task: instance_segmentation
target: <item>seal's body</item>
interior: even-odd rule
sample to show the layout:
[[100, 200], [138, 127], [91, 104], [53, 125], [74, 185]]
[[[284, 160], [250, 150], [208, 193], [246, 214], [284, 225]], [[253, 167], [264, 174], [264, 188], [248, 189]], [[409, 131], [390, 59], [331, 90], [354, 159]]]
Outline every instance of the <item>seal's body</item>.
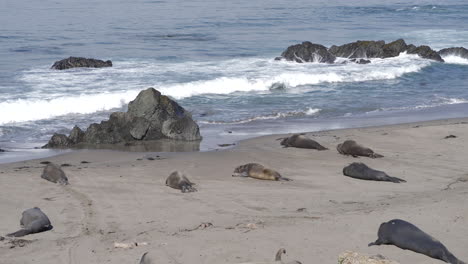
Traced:
[[168, 186], [175, 189], [180, 189], [183, 193], [188, 192], [194, 192], [198, 191], [191, 185], [195, 185], [194, 183], [190, 182], [186, 176], [182, 173], [178, 171], [175, 171], [170, 174], [166, 180], [166, 186]]
[[356, 141], [352, 140], [347, 140], [341, 144], [337, 144], [337, 149], [340, 154], [346, 155], [350, 155], [354, 157], [361, 156], [373, 158], [380, 158], [385, 156], [375, 153], [372, 149], [365, 147], [364, 147], [356, 143]]
[[68, 179], [62, 169], [58, 166], [52, 163], [48, 163], [50, 164], [47, 164], [42, 173], [41, 178], [52, 182], [57, 183], [64, 185], [68, 185]]
[[311, 139], [303, 135], [299, 134], [295, 134], [291, 136], [283, 139], [282, 140], [280, 144], [285, 147], [293, 147], [300, 148], [313, 149], [322, 150], [326, 150], [329, 148], [326, 148], [314, 140]]
[[400, 248], [409, 250], [426, 255], [433, 258], [442, 260], [448, 263], [455, 264], [466, 264], [459, 260], [439, 241], [427, 234], [411, 223], [398, 219], [394, 219], [380, 225], [378, 232], [378, 239], [374, 242], [370, 243], [369, 246], [376, 245], [394, 245]]
[[385, 172], [377, 170], [370, 168], [366, 165], [363, 163], [357, 163], [355, 162], [343, 168], [343, 174], [350, 177], [364, 180], [385, 181], [393, 182], [395, 183], [406, 182], [405, 180], [387, 175]]
[[22, 213], [22, 217], [20, 221], [20, 225], [24, 228], [8, 235], [6, 235], [12, 237], [21, 237], [30, 234], [37, 233], [50, 230], [53, 228], [49, 219], [39, 208], [36, 207], [26, 210]]
[[232, 176], [235, 177], [249, 177], [257, 179], [265, 180], [284, 181], [290, 181], [290, 179], [281, 176], [277, 171], [270, 169], [266, 168], [262, 165], [257, 163], [250, 163], [236, 167]]

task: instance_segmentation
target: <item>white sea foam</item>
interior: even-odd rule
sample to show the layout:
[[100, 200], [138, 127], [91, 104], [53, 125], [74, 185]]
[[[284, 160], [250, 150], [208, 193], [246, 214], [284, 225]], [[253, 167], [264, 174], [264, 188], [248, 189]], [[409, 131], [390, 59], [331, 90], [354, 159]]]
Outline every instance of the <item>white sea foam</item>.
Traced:
[[225, 125], [227, 124], [231, 125], [236, 124], [242, 124], [260, 120], [265, 120], [278, 119], [290, 117], [308, 116], [312, 116], [315, 115], [321, 111], [321, 109], [315, 108], [310, 108], [310, 107], [302, 111], [279, 112], [266, 115], [262, 115], [231, 121], [201, 121], [203, 120], [198, 121], [198, 123], [205, 124], [221, 124]]
[[333, 89], [318, 85], [324, 83], [357, 82], [375, 80], [395, 79], [407, 73], [416, 72], [431, 64], [431, 61], [420, 58], [416, 55], [401, 54], [397, 57], [385, 59], [371, 59], [372, 64], [362, 65], [352, 63], [344, 64], [295, 63], [262, 58], [247, 58], [218, 61], [173, 63], [156, 61], [145, 61], [115, 62], [115, 67], [102, 69], [76, 69], [65, 71], [34, 69], [25, 72], [18, 78], [32, 89], [26, 93], [0, 98], [0, 124], [45, 119], [73, 113], [87, 114], [119, 107], [134, 99], [138, 91], [151, 86], [159, 90], [164, 94], [179, 100], [191, 96], [211, 94], [230, 94], [236, 92], [270, 93], [270, 86], [275, 83], [285, 84], [287, 93], [299, 93], [317, 90]]
[[447, 56], [444, 56], [443, 58], [445, 62], [446, 63], [455, 64], [468, 65], [468, 59], [463, 58], [455, 55], [451, 55]]
[[129, 92], [113, 93], [106, 93], [90, 95], [81, 95], [74, 97], [63, 97], [47, 100], [36, 99], [30, 100], [21, 99], [2, 102], [0, 104], [0, 124], [5, 124], [15, 122], [38, 120], [51, 118], [57, 116], [75, 113], [87, 114], [99, 111], [112, 109], [123, 106], [136, 97], [138, 91], [127, 91]]

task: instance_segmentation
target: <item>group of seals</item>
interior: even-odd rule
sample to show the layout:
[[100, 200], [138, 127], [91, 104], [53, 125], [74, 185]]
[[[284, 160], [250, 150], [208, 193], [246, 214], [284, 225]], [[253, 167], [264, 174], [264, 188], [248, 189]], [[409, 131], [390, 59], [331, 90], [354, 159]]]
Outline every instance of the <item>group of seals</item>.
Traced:
[[369, 243], [368, 246], [379, 245], [394, 245], [400, 248], [409, 250], [426, 255], [430, 257], [444, 261], [451, 264], [465, 264], [465, 263], [456, 258], [441, 242], [427, 234], [411, 223], [399, 219], [395, 219], [381, 224], [378, 230], [378, 238], [375, 242]]
[[53, 228], [49, 219], [46, 214], [41, 211], [41, 209], [34, 207], [35, 208], [28, 209], [23, 212], [20, 222], [22, 229], [13, 233], [8, 234], [7, 236], [12, 237], [21, 237], [30, 234], [42, 232], [50, 230]]
[[262, 165], [257, 163], [250, 163], [236, 167], [232, 176], [235, 177], [249, 177], [257, 179], [265, 180], [282, 181], [290, 181], [290, 179], [288, 178], [282, 177], [281, 174], [276, 171], [272, 169], [266, 168]]
[[166, 180], [166, 186], [168, 186], [172, 188], [181, 190], [183, 192], [181, 193], [191, 192], [195, 192], [198, 190], [197, 189], [193, 187], [194, 183], [190, 182], [190, 181], [186, 176], [186, 175], [178, 171], [175, 171], [170, 174]]
[[405, 180], [387, 175], [385, 172], [377, 170], [370, 168], [366, 165], [363, 163], [357, 163], [355, 162], [343, 168], [343, 174], [350, 177], [364, 180], [385, 181], [391, 182], [395, 183], [406, 182]]

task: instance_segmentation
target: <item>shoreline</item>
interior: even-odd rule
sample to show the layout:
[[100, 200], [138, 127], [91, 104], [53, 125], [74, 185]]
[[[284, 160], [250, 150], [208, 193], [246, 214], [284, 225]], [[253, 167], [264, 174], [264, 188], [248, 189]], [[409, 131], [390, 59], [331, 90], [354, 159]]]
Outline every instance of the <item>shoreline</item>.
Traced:
[[[28, 241], [26, 246], [10, 248], [9, 240], [0, 241], [0, 252], [4, 260], [12, 264], [30, 262], [34, 259], [35, 263], [136, 263], [144, 252], [153, 252], [164, 263], [236, 263], [271, 260], [275, 252], [283, 246], [288, 251], [285, 260], [297, 259], [303, 263], [336, 263], [339, 254], [347, 250], [373, 255], [379, 254], [402, 263], [441, 263], [426, 256], [392, 246], [367, 247], [368, 242], [375, 241], [379, 224], [396, 218], [407, 220], [439, 240], [462, 261], [468, 259], [463, 242], [468, 235], [468, 210], [464, 210], [464, 201], [468, 192], [468, 166], [464, 160], [468, 152], [468, 117], [404, 124], [322, 131], [306, 134], [330, 149], [325, 151], [281, 147], [276, 139], [282, 135], [269, 135], [240, 141], [234, 148], [217, 151], [174, 153], [147, 153], [100, 150], [92, 151], [82, 150], [48, 158], [2, 164], [0, 171], [0, 209], [5, 216], [0, 227], [0, 236], [18, 230], [21, 211], [37, 205], [52, 219], [53, 230], [24, 237]], [[358, 180], [342, 176], [342, 168], [352, 162], [363, 162], [369, 166], [406, 180], [406, 184]], [[277, 182], [231, 177], [234, 167], [251, 162], [257, 162], [277, 170], [293, 182]], [[385, 156], [379, 159], [355, 158], [338, 154], [335, 146], [347, 139], [353, 139]], [[44, 160], [67, 165], [63, 167], [71, 185], [61, 186], [40, 179], [43, 166], [40, 162]], [[185, 194], [164, 185], [165, 179], [174, 170], [183, 170], [196, 185], [198, 192]], [[130, 249], [114, 248], [114, 243], [131, 243], [149, 243]], [[198, 227], [204, 223], [212, 223], [207, 227]], [[456, 138], [444, 139], [453, 134]]]

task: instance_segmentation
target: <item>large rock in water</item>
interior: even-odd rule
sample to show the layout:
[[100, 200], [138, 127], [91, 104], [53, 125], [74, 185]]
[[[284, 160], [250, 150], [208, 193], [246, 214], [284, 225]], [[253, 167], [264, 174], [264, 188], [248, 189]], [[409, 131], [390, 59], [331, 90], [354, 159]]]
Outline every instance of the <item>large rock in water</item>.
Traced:
[[[320, 62], [333, 63], [336, 57], [340, 57], [352, 59], [383, 58], [397, 57], [401, 52], [406, 52], [409, 54], [416, 54], [423, 58], [434, 60], [442, 62], [444, 61], [438, 53], [427, 46], [421, 46], [417, 47], [411, 44], [408, 46], [402, 38], [386, 44], [384, 40], [376, 41], [358, 41], [338, 46], [333, 45], [328, 50], [322, 45], [306, 42], [288, 47], [280, 56], [290, 61], [303, 62]], [[362, 61], [363, 63], [361, 64], [369, 63], [368, 61]], [[356, 61], [355, 62], [360, 63], [361, 61]]]
[[96, 68], [108, 67], [112, 67], [112, 62], [109, 60], [106, 61], [89, 58], [75, 57], [69, 57], [69, 58], [58, 61], [57, 61], [52, 65], [51, 69], [63, 70], [66, 69], [81, 67]]
[[294, 45], [287, 48], [280, 56], [284, 58], [289, 61], [294, 61], [299, 63], [306, 62], [334, 63], [335, 59], [335, 56], [329, 53], [326, 47], [318, 44], [314, 44], [310, 42], [306, 41], [301, 44]]
[[457, 56], [463, 58], [468, 59], [468, 51], [466, 48], [462, 47], [453, 47], [451, 48], [447, 48], [439, 50], [438, 53], [441, 56]]
[[201, 138], [198, 125], [193, 121], [190, 114], [183, 108], [174, 101], [153, 88], [149, 88], [140, 92], [136, 99], [129, 103], [127, 112], [115, 112], [111, 114], [109, 120], [103, 121], [99, 124], [95, 123], [90, 125], [86, 131], [82, 131], [79, 127], [75, 126], [68, 137], [62, 134], [54, 134], [47, 144], [42, 148], [72, 147], [81, 144], [107, 144], [126, 143], [138, 141], [146, 141], [162, 139], [169, 139], [187, 141], [201, 140]]

